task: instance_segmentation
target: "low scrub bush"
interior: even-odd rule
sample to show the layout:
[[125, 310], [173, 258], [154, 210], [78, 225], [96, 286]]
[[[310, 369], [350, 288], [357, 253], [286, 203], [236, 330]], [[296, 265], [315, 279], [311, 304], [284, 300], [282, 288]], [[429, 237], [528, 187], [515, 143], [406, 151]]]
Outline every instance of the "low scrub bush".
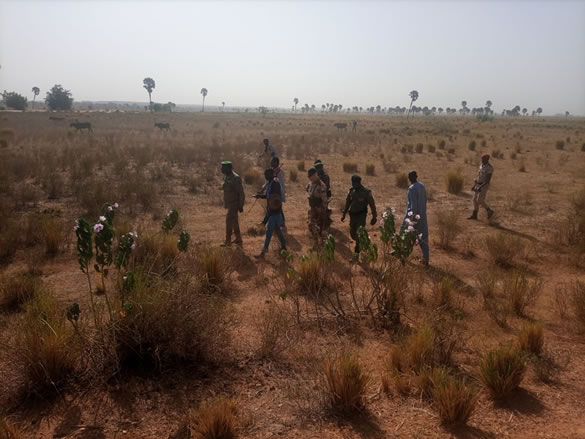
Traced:
[[474, 140], [469, 143], [468, 148], [471, 151], [475, 151], [476, 149], [476, 140], [475, 142]]
[[68, 228], [64, 221], [60, 218], [44, 215], [38, 225], [45, 247], [46, 253], [49, 255], [53, 255], [57, 254], [65, 243], [66, 235]]
[[288, 347], [287, 338], [287, 334], [290, 324], [290, 316], [273, 303], [262, 313], [257, 325], [260, 336], [260, 346], [258, 350], [259, 357], [270, 358], [274, 357], [283, 351]]
[[501, 150], [497, 149], [493, 149], [492, 152], [491, 156], [496, 159], [504, 159], [504, 154]]
[[480, 380], [489, 392], [492, 398], [497, 399], [503, 399], [507, 396], [514, 390], [518, 388], [524, 377], [526, 369], [526, 365], [524, 356], [519, 349], [514, 348], [510, 346], [504, 346], [488, 352], [483, 358], [480, 365], [479, 376]]
[[249, 168], [244, 171], [243, 177], [244, 175], [244, 182], [249, 185], [257, 185], [262, 183], [262, 179], [263, 177], [259, 171], [257, 169], [253, 168]]
[[542, 354], [544, 345], [544, 334], [542, 325], [538, 324], [529, 324], [523, 327], [518, 336], [518, 342], [520, 349], [524, 352], [535, 356], [539, 356]]
[[42, 283], [39, 277], [25, 272], [14, 275], [6, 276], [0, 279], [0, 308], [7, 309], [15, 309], [24, 305], [29, 301], [37, 296], [42, 290]]
[[524, 241], [519, 237], [501, 232], [487, 237], [486, 237], [484, 241], [488, 256], [491, 262], [496, 265], [505, 268], [513, 267], [517, 258], [525, 250]]
[[357, 163], [353, 162], [344, 162], [343, 165], [343, 171], [347, 173], [357, 173], [358, 171], [358, 167]]
[[439, 246], [445, 249], [450, 249], [453, 242], [462, 231], [462, 227], [460, 221], [459, 222], [460, 216], [456, 210], [442, 210], [437, 213], [437, 227], [439, 238]]
[[75, 342], [73, 336], [73, 329], [66, 320], [64, 310], [60, 309], [55, 299], [48, 292], [36, 296], [27, 303], [25, 313], [19, 325], [13, 352], [13, 356], [16, 366], [24, 375], [25, 392], [36, 396], [53, 395], [60, 392], [76, 368], [76, 356], [80, 354], [75, 349]]
[[291, 169], [289, 174], [291, 182], [297, 182], [298, 180], [298, 172], [296, 171], [297, 170]]
[[561, 140], [558, 140], [555, 145], [556, 149], [559, 150], [563, 150], [565, 145], [565, 141]]
[[435, 153], [436, 149], [437, 148], [433, 145], [430, 145], [429, 143], [428, 148], [428, 152], [431, 153]]
[[238, 419], [238, 408], [236, 402], [231, 399], [219, 399], [207, 403], [195, 410], [189, 413], [187, 420], [188, 427], [191, 437], [198, 439], [233, 439], [237, 437]]
[[373, 164], [367, 164], [366, 167], [366, 175], [370, 176], [374, 176], [375, 174], [375, 165]]
[[477, 287], [483, 298], [483, 308], [496, 323], [501, 327], [507, 327], [507, 321], [509, 314], [509, 309], [508, 305], [504, 300], [500, 291], [500, 287], [494, 274], [490, 272], [484, 272], [479, 275], [477, 279]]
[[165, 275], [176, 271], [176, 262], [179, 252], [177, 245], [177, 238], [174, 234], [160, 233], [155, 235], [149, 236], [142, 239], [134, 254], [135, 261], [137, 265], [141, 266], [151, 274]]
[[415, 149], [416, 153], [422, 153], [423, 151], [424, 145], [422, 143], [418, 143], [415, 145]]
[[297, 167], [298, 171], [305, 171], [305, 162], [301, 160], [297, 162]]
[[455, 286], [452, 280], [447, 277], [443, 277], [440, 281], [436, 282], [433, 288], [433, 293], [435, 302], [438, 307], [445, 308], [451, 308], [453, 300], [453, 295], [455, 291]]
[[442, 422], [448, 425], [465, 425], [475, 409], [478, 399], [478, 392], [467, 384], [463, 379], [447, 374], [441, 379], [433, 383], [432, 397], [434, 405]]
[[326, 387], [326, 391], [328, 403], [334, 410], [346, 413], [350, 413], [358, 411], [365, 407], [365, 400], [366, 392], [369, 381], [369, 376], [363, 369], [355, 355], [348, 353], [343, 353], [333, 358], [326, 360], [323, 370]]
[[438, 147], [440, 150], [444, 150], [446, 146], [446, 144], [445, 140], [440, 140], [438, 143]]
[[524, 317], [527, 308], [534, 305], [542, 289], [542, 281], [535, 279], [531, 281], [524, 274], [519, 272], [516, 272], [504, 278], [503, 287], [503, 294], [508, 300], [510, 310], [520, 317]]
[[220, 287], [226, 280], [229, 274], [229, 264], [224, 250], [219, 248], [211, 248], [206, 247], [198, 249], [197, 260], [199, 273], [203, 280], [209, 285], [216, 287]]
[[410, 185], [407, 174], [403, 173], [396, 175], [395, 181], [398, 188], [405, 189], [409, 187]]
[[459, 171], [450, 171], [447, 173], [446, 180], [447, 190], [449, 193], [457, 195], [463, 190], [464, 180], [463, 174]]

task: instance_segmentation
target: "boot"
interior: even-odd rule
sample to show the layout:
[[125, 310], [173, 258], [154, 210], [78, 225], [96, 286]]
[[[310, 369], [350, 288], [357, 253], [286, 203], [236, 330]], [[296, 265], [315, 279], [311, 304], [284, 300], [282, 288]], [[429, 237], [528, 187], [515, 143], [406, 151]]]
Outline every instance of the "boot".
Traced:
[[488, 208], [487, 211], [487, 216], [488, 220], [491, 219], [494, 213], [494, 211], [490, 208]]
[[234, 244], [238, 246], [238, 247], [242, 247], [243, 245], [243, 243], [242, 239], [241, 234], [238, 233], [234, 236], [236, 236], [236, 238], [234, 242]]
[[478, 211], [476, 210], [474, 210], [471, 216], [466, 219], [473, 220], [477, 220], [478, 218]]
[[219, 246], [222, 247], [230, 247], [231, 245], [231, 238], [227, 238], [226, 236], [226, 240]]

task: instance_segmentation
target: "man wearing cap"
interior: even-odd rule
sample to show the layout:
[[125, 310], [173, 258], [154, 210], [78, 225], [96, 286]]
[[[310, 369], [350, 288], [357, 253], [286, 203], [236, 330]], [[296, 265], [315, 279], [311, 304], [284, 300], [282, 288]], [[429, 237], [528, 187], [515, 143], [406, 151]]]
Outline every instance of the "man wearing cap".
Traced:
[[264, 175], [267, 182], [266, 187], [266, 192], [263, 194], [258, 194], [253, 197], [258, 198], [267, 199], [267, 205], [266, 214], [262, 223], [266, 225], [266, 235], [263, 249], [260, 254], [254, 257], [262, 259], [268, 251], [270, 242], [275, 230], [281, 243], [281, 250], [286, 250], [286, 243], [284, 235], [281, 229], [284, 222], [282, 206], [282, 192], [280, 182], [275, 178], [273, 169], [269, 168], [265, 170]]
[[352, 186], [349, 190], [341, 219], [342, 223], [344, 221], [347, 213], [349, 212], [350, 218], [350, 232], [351, 238], [356, 242], [354, 253], [359, 253], [358, 228], [365, 227], [368, 207], [370, 206], [372, 213], [372, 218], [370, 224], [373, 225], [377, 222], [377, 213], [374, 199], [370, 190], [362, 185], [361, 181], [361, 177], [354, 174], [351, 178]]
[[314, 243], [314, 247], [318, 248], [322, 245], [323, 241], [327, 236], [329, 225], [329, 221], [327, 216], [328, 206], [327, 188], [324, 182], [320, 180], [317, 169], [312, 168], [308, 170], [309, 182], [306, 189], [308, 193], [309, 208], [308, 215], [308, 226]]
[[423, 265], [429, 265], [429, 251], [428, 226], [426, 208], [427, 197], [425, 187], [423, 184], [417, 181], [418, 176], [416, 171], [413, 170], [408, 173], [408, 178], [411, 184], [408, 189], [407, 202], [407, 208], [403, 223], [403, 228], [407, 222], [407, 219], [412, 218], [415, 223], [414, 227], [418, 235], [418, 241], [423, 254]]
[[245, 198], [241, 177], [232, 170], [232, 161], [222, 161], [221, 166], [221, 172], [225, 176], [222, 188], [224, 195], [224, 206], [227, 210], [226, 219], [226, 236], [223, 246], [230, 246], [232, 233], [235, 233], [235, 245], [242, 246], [242, 239], [239, 226], [238, 216], [238, 212], [242, 213], [244, 204]]
[[493, 216], [494, 212], [485, 202], [486, 196], [489, 189], [489, 185], [493, 174], [493, 166], [489, 163], [490, 155], [488, 154], [483, 154], [481, 158], [482, 162], [479, 168], [478, 175], [474, 181], [474, 185], [472, 189], [474, 193], [473, 201], [474, 207], [473, 213], [468, 219], [477, 221], [479, 208], [481, 206], [486, 208], [488, 220]]

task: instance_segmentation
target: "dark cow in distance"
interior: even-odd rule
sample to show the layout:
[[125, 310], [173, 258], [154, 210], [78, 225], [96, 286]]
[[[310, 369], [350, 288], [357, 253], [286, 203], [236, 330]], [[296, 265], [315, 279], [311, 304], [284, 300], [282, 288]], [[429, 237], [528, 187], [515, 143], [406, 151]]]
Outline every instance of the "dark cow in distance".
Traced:
[[339, 130], [347, 130], [347, 123], [335, 123], [334, 126]]
[[70, 127], [72, 127], [76, 128], [76, 132], [84, 130], [84, 129], [88, 131], [89, 132], [93, 132], [92, 127], [90, 122], [72, 122], [71, 124], [70, 122]]
[[170, 123], [159, 123], [161, 122], [153, 124], [155, 127], [159, 128], [160, 131], [164, 130], [169, 131], [170, 129]]

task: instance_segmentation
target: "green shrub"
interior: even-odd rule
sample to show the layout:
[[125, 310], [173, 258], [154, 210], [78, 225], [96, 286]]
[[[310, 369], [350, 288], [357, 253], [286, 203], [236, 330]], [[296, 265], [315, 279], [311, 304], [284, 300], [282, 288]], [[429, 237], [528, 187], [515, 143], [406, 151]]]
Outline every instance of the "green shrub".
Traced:
[[488, 352], [483, 358], [480, 365], [479, 378], [494, 399], [503, 399], [507, 396], [514, 390], [518, 388], [524, 377], [526, 369], [525, 359], [520, 350], [510, 347], [503, 346], [495, 350]]
[[438, 143], [438, 147], [440, 150], [444, 150], [446, 145], [446, 144], [445, 140], [440, 140]]
[[456, 195], [462, 192], [464, 182], [464, 178], [463, 174], [459, 171], [449, 171], [446, 177], [447, 189], [448, 192]]
[[431, 153], [435, 153], [436, 149], [437, 148], [433, 145], [428, 145], [428, 152]]

